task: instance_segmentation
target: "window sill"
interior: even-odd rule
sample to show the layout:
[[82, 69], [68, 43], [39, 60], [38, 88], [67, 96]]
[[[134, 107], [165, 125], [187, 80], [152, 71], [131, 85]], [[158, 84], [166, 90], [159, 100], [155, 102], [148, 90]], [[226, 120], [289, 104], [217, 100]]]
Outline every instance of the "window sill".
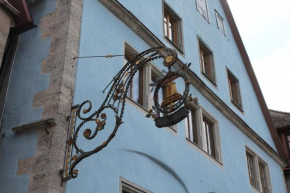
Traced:
[[144, 113], [148, 113], [148, 110], [140, 104], [136, 102], [129, 97], [127, 95], [126, 100], [128, 100], [136, 105], [144, 111], [146, 112]]
[[240, 113], [244, 113], [243, 109], [236, 104], [233, 100], [231, 100], [232, 104], [240, 111], [242, 112]]
[[55, 120], [51, 118], [47, 118], [49, 119], [42, 119], [38, 121], [37, 121], [22, 125], [12, 128], [12, 131], [15, 132], [22, 132], [29, 131], [33, 129], [35, 129], [44, 128], [46, 133], [49, 134], [49, 133], [48, 129], [55, 126], [56, 124]]
[[209, 154], [205, 151], [199, 146], [197, 145], [199, 144], [197, 144], [186, 137], [186, 140], [198, 148], [204, 153], [207, 155], [221, 166], [223, 166], [223, 164], [218, 160], [214, 157]]
[[206, 77], [207, 80], [217, 89], [218, 88], [216, 83], [212, 80], [203, 72], [202, 71], [202, 75], [205, 77]]
[[185, 57], [185, 54], [182, 49], [176, 46], [168, 37], [164, 35], [164, 39], [168, 41], [166, 42], [168, 42], [179, 52], [181, 56]]
[[[138, 103], [134, 101], [129, 97], [127, 97], [125, 98], [134, 104], [133, 106], [135, 106], [139, 109], [141, 109], [144, 113], [146, 115], [149, 113], [147, 109]], [[167, 127], [165, 128], [169, 128], [176, 133], [177, 133], [177, 126], [173, 127], [175, 126], [169, 126], [171, 127]], [[152, 117], [150, 118], [153, 120], [154, 120]]]

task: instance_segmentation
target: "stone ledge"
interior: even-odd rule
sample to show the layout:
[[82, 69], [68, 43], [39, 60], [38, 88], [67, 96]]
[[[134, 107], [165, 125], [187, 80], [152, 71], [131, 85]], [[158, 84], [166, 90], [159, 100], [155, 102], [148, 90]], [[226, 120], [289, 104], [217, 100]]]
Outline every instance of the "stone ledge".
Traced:
[[50, 119], [47, 119], [41, 120], [26, 124], [22, 125], [12, 128], [12, 131], [15, 132], [22, 132], [37, 128], [42, 127], [40, 128], [45, 128], [45, 129], [48, 134], [48, 130], [47, 129], [51, 127], [54, 127], [56, 124], [54, 120], [49, 118]]

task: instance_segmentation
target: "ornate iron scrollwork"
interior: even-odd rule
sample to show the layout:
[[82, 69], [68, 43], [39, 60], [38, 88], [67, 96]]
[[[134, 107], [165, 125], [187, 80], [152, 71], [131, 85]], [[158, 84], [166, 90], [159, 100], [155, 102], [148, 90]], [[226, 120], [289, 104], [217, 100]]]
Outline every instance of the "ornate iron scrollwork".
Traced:
[[[184, 72], [184, 69], [189, 67], [190, 64], [185, 66], [179, 70], [173, 71], [172, 66], [177, 60], [177, 54], [175, 50], [163, 47], [149, 49], [139, 54], [130, 61], [126, 63], [109, 84], [110, 86], [112, 84], [104, 101], [98, 110], [90, 114], [92, 109], [92, 105], [90, 101], [85, 101], [79, 105], [73, 106], [70, 117], [70, 124], [68, 133], [67, 144], [64, 168], [61, 172], [62, 182], [64, 182], [77, 177], [79, 171], [74, 167], [85, 158], [98, 152], [108, 145], [115, 135], [119, 127], [123, 123], [122, 119], [124, 112], [128, 90], [135, 74], [148, 62], [158, 59], [164, 59], [163, 64], [169, 70], [165, 77], [159, 79], [156, 84], [150, 86], [155, 86], [154, 97], [154, 104], [147, 117], [153, 117], [157, 127], [162, 127], [174, 125], [186, 117], [188, 113], [187, 101], [193, 100], [189, 94], [189, 82], [187, 77]], [[91, 140], [95, 138], [99, 132], [105, 128], [107, 116], [103, 110], [110, 109], [114, 112], [116, 119], [114, 129], [107, 139], [100, 145], [89, 151], [82, 150], [77, 142], [78, 136], [85, 123], [92, 122], [96, 125], [94, 129], [86, 129], [83, 131], [83, 135], [87, 140]], [[175, 88], [175, 84], [173, 81], [177, 78], [182, 78], [185, 83], [185, 89], [182, 96], [174, 91], [172, 95], [168, 96], [167, 101], [163, 104], [158, 104], [158, 93], [160, 89], [167, 86], [169, 89], [169, 93], [173, 90], [168, 87]], [[166, 115], [161, 118], [161, 114]], [[89, 116], [84, 116], [89, 113]]]

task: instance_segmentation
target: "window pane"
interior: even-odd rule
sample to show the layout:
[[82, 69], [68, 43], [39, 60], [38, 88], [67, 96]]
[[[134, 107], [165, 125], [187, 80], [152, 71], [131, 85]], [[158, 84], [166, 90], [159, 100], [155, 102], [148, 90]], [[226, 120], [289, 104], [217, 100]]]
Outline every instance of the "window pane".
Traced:
[[131, 98], [132, 100], [138, 103], [140, 103], [139, 98], [140, 98], [139, 91], [139, 71], [138, 71], [133, 78], [131, 85], [132, 89], [132, 93]]
[[[142, 105], [142, 101], [140, 99], [140, 92], [141, 94], [140, 85], [140, 69], [134, 76], [130, 85], [129, 84], [128, 93], [128, 97], [132, 99], [133, 101]], [[129, 61], [131, 60], [127, 58], [126, 57], [124, 61], [125, 63], [125, 64]], [[133, 68], [132, 66], [131, 71]]]
[[251, 155], [247, 154], [247, 160], [248, 170], [250, 182], [253, 187], [256, 187], [256, 182], [255, 177], [254, 166], [253, 157]]
[[202, 48], [200, 48], [200, 60], [202, 67], [202, 72], [205, 73], [205, 67], [204, 56]]
[[167, 20], [165, 16], [164, 19], [164, 32], [166, 37], [168, 35], [167, 28]]
[[177, 45], [177, 41], [176, 43], [175, 38], [176, 40], [175, 36], [175, 32], [173, 28], [171, 28], [172, 34], [172, 40], [175, 45]]
[[205, 140], [204, 138], [205, 141], [204, 146], [205, 151], [208, 152], [208, 144], [206, 130], [208, 129], [206, 127], [208, 126], [206, 124], [203, 120], [202, 127]]
[[204, 118], [203, 121], [204, 129], [206, 144], [206, 148], [205, 148], [208, 153], [214, 157], [215, 157], [215, 148], [214, 141], [213, 128], [213, 124], [208, 121], [208, 120]]
[[208, 125], [208, 132], [209, 148], [209, 154], [213, 156], [214, 158], [215, 156], [215, 149], [214, 140], [213, 129], [213, 125], [209, 124], [211, 125]]
[[190, 110], [188, 117], [186, 117], [185, 121], [185, 125], [187, 137], [189, 139], [192, 141], [193, 141], [192, 128], [191, 130], [192, 126], [192, 123], [191, 112]]
[[228, 78], [230, 90], [231, 100], [234, 104], [240, 108], [242, 108], [242, 104], [240, 96], [240, 93], [238, 81], [228, 70]]
[[[151, 71], [151, 83], [156, 83], [157, 81], [158, 76], [159, 78], [158, 74], [157, 74], [153, 71]], [[163, 101], [163, 88], [161, 88], [158, 93], [158, 103], [161, 105]], [[152, 91], [150, 95], [152, 97], [150, 97], [153, 103], [154, 103], [153, 99], [154, 95], [154, 90]]]
[[263, 193], [268, 193], [269, 191], [268, 192], [268, 187], [266, 177], [265, 169], [265, 165], [259, 162], [259, 166], [260, 178], [262, 187]]
[[191, 130], [193, 138], [193, 143], [194, 141], [197, 145], [198, 143], [197, 127], [196, 114], [196, 110], [192, 110], [191, 113]]
[[209, 79], [213, 82], [215, 83], [214, 68], [214, 64], [212, 58], [212, 53], [207, 49], [205, 47], [201, 41], [199, 42], [200, 46], [200, 59], [202, 71], [206, 76]]
[[196, 113], [194, 109], [191, 109], [191, 110], [188, 116], [185, 120], [185, 125], [187, 136], [188, 139], [197, 144], [198, 143], [197, 136], [196, 118]]
[[203, 56], [204, 60], [204, 67], [205, 69], [204, 70], [206, 75], [210, 78], [211, 77], [210, 62], [209, 64], [210, 60], [209, 58], [211, 57], [209, 55], [205, 55]]
[[[172, 29], [173, 28], [169, 27], [169, 32], [168, 37], [172, 42]], [[170, 22], [169, 25], [170, 27]]]
[[171, 10], [164, 2], [164, 29], [165, 27], [164, 35], [177, 47], [181, 49], [182, 49], [181, 34], [179, 34], [181, 30], [180, 28], [180, 24], [181, 20], [174, 12], [175, 11]]

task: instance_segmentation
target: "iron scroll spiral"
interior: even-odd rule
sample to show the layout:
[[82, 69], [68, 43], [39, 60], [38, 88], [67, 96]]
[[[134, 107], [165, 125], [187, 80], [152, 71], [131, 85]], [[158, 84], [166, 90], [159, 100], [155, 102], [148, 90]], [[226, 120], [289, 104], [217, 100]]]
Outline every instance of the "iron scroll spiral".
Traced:
[[[188, 96], [189, 88], [187, 76], [181, 71], [171, 71], [171, 67], [177, 60], [177, 54], [175, 50], [164, 47], [158, 47], [149, 49], [137, 55], [130, 61], [128, 61], [116, 75], [111, 82], [111, 86], [107, 94], [105, 99], [98, 110], [90, 114], [92, 107], [91, 101], [86, 100], [74, 108], [75, 118], [71, 116], [71, 124], [74, 128], [69, 131], [67, 142], [66, 158], [65, 159], [64, 168], [61, 172], [62, 176], [62, 183], [78, 176], [78, 170], [74, 168], [85, 158], [97, 153], [107, 146], [114, 137], [119, 127], [122, 123], [128, 90], [135, 74], [147, 63], [156, 59], [164, 59], [163, 63], [169, 70], [168, 74], [162, 79], [158, 83], [155, 88], [154, 95], [154, 110], [150, 110], [150, 114], [153, 115], [160, 116], [160, 112], [165, 113], [171, 113], [177, 110], [183, 105]], [[161, 107], [158, 103], [158, 92], [162, 84], [169, 79], [174, 79], [180, 77], [186, 82], [185, 90], [181, 99], [169, 108], [165, 107]], [[114, 113], [116, 118], [114, 127], [112, 132], [107, 139], [100, 145], [89, 151], [82, 150], [77, 142], [81, 130], [86, 140], [93, 140], [98, 134], [98, 133], [104, 129], [106, 124], [107, 116], [103, 111], [110, 108]], [[82, 130], [83, 126], [89, 122], [95, 122], [96, 125], [94, 129], [89, 128]], [[78, 124], [76, 127], [73, 125]]]

